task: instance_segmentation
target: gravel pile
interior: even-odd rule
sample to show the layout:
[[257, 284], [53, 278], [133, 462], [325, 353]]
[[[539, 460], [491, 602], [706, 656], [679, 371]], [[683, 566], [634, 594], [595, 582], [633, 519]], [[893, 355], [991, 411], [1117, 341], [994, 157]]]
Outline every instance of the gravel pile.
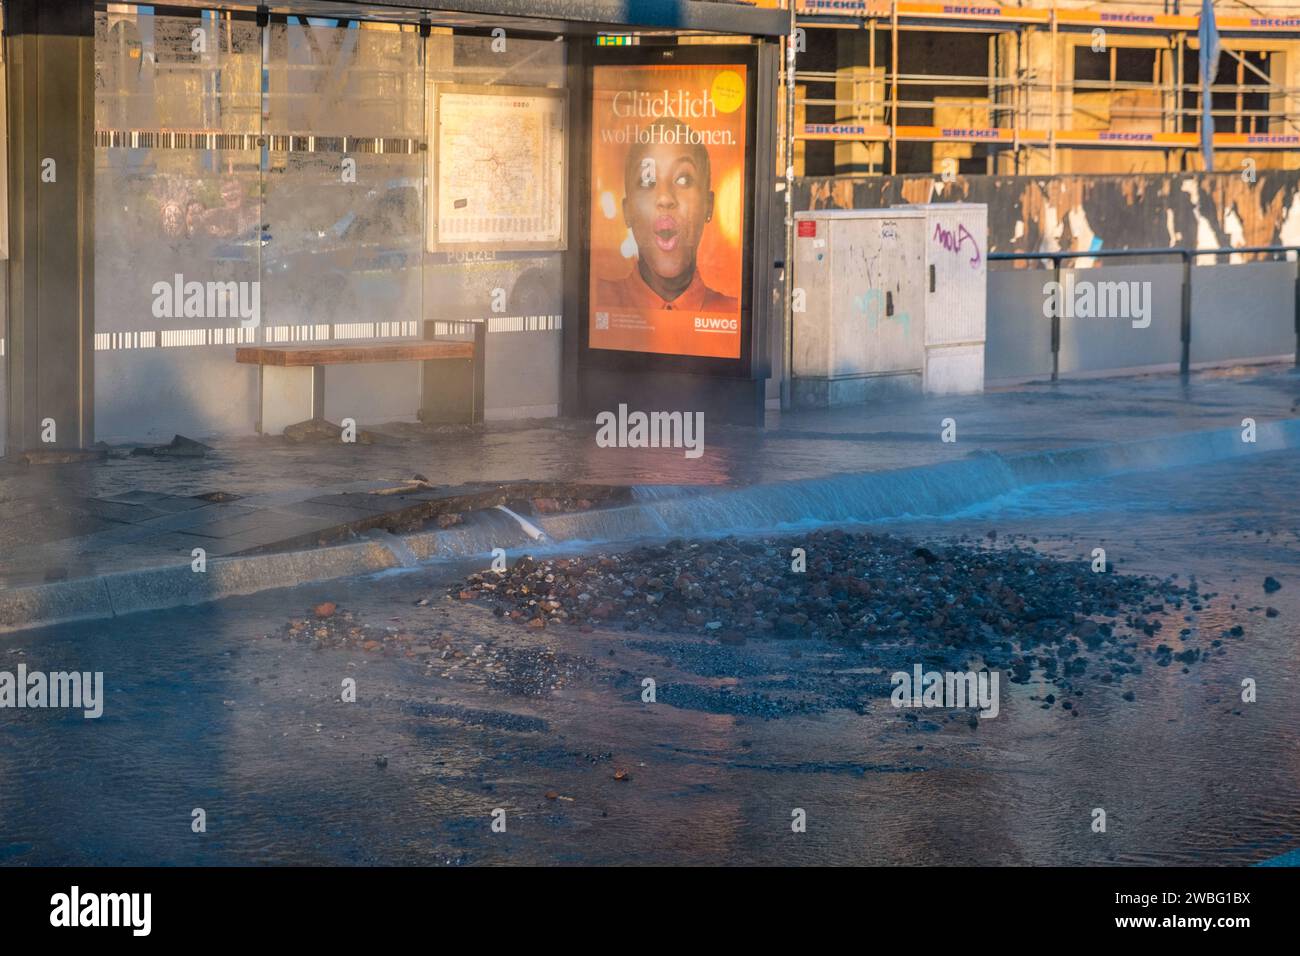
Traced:
[[[626, 552], [541, 560], [525, 555], [506, 571], [477, 573], [450, 593], [461, 600], [485, 601], [495, 613], [539, 630], [566, 623], [586, 631], [600, 627], [647, 633], [700, 634], [734, 645], [756, 638], [823, 641], [862, 648], [911, 648], [912, 659], [956, 664], [966, 661], [1004, 669], [1012, 682], [1027, 683], [1033, 670], [1067, 690], [1083, 678], [1110, 684], [1141, 670], [1139, 654], [1158, 666], [1188, 666], [1202, 657], [1189, 627], [1155, 645], [1149, 640], [1202, 606], [1195, 581], [1185, 587], [1172, 580], [1092, 571], [1090, 561], [1065, 561], [1017, 547], [983, 547], [959, 543], [923, 546], [899, 537], [832, 530], [797, 536], [688, 542], [679, 540]], [[797, 549], [803, 550], [806, 569], [796, 571]]]
[[[1195, 588], [1138, 576], [1093, 572], [1088, 561], [1066, 562], [1019, 548], [988, 549], [958, 545], [929, 548], [892, 536], [827, 531], [794, 537], [670, 543], [621, 553], [545, 560], [524, 556], [504, 573], [472, 574], [457, 596], [490, 601], [496, 612], [536, 627], [560, 623], [660, 632], [713, 634], [723, 638], [764, 636], [859, 641], [922, 639], [955, 645], [991, 643], [1013, 638], [1023, 644], [1055, 642], [1075, 634], [1084, 641], [1105, 641], [1113, 626], [1090, 617], [1123, 618], [1131, 628], [1152, 634], [1162, 626], [1157, 614], [1196, 598]], [[806, 571], [795, 571], [796, 548], [805, 552]]]
[[[431, 623], [406, 627], [377, 627], [363, 622], [354, 612], [330, 602], [324, 602], [312, 608], [308, 616], [290, 619], [272, 635], [284, 641], [318, 650], [358, 651], [379, 656], [412, 659], [425, 665], [427, 674], [484, 684], [513, 696], [544, 696], [565, 685], [577, 674], [592, 664], [588, 659], [558, 653], [546, 646], [490, 645], [478, 640], [475, 634], [461, 634]], [[427, 606], [430, 602], [423, 600], [416, 605]]]

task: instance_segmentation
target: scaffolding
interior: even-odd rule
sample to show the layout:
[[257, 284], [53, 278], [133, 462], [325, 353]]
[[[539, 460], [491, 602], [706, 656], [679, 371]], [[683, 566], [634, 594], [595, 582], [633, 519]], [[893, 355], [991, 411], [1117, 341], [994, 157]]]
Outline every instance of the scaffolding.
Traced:
[[[868, 175], [927, 172], [948, 176], [961, 173], [1016, 174], [1171, 172], [1202, 168], [1200, 129], [1204, 91], [1199, 73], [1199, 3], [1171, 1], [1151, 5], [1060, 0], [1023, 6], [992, 3], [904, 2], [900, 0], [796, 0], [794, 162], [796, 175]], [[1247, 155], [1253, 167], [1300, 168], [1300, 12], [1272, 12], [1266, 4], [1221, 0], [1216, 18], [1221, 54], [1210, 88], [1214, 151], [1234, 151], [1233, 168]], [[940, 51], [916, 52], [922, 40]]]

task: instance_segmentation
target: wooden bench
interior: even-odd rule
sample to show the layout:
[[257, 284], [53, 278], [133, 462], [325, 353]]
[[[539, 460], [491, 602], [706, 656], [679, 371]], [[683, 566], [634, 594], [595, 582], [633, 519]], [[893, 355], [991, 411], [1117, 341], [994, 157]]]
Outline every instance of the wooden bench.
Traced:
[[425, 322], [425, 340], [389, 343], [294, 347], [254, 346], [236, 348], [236, 363], [259, 366], [259, 433], [281, 434], [286, 426], [310, 419], [324, 419], [324, 372], [327, 365], [341, 365], [421, 361], [419, 420], [431, 423], [479, 423], [483, 418], [486, 323], [474, 322], [474, 340], [433, 339], [433, 322]]

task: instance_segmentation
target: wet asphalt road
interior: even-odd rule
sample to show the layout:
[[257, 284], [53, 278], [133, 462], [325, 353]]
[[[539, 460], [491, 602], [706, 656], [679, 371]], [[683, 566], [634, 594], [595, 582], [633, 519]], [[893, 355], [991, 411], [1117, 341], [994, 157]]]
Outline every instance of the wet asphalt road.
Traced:
[[[1299, 706], [1300, 514], [1293, 492], [1300, 454], [1285, 452], [1233, 463], [1028, 490], [948, 519], [890, 523], [889, 529], [931, 540], [1000, 529], [999, 538], [1078, 558], [1102, 540], [1121, 571], [1193, 574], [1213, 597], [1193, 625], [1211, 631], [1244, 622], [1246, 636], [1186, 675], [1176, 668], [1152, 668], [1121, 689], [1096, 688], [1079, 718], [1034, 702], [1045, 686], [1003, 684], [1002, 715], [974, 726], [941, 711], [913, 718], [890, 707], [884, 679], [849, 649], [806, 641], [752, 640], [736, 648], [701, 638], [556, 628], [533, 632], [469, 602], [441, 600], [445, 587], [476, 566], [442, 567], [233, 599], [209, 606], [7, 636], [0, 648], [0, 668], [103, 670], [108, 697], [101, 720], [55, 711], [0, 710], [0, 864], [323, 864], [828, 863], [1239, 864], [1264, 860], [1300, 846]], [[328, 599], [365, 627], [411, 637], [393, 650], [320, 649], [284, 638], [282, 628]], [[1258, 703], [1239, 703], [1241, 678], [1258, 680]], [[1107, 809], [1107, 833], [1090, 832], [1091, 810]], [[1283, 589], [1266, 597], [1259, 586], [1266, 573], [1283, 580]], [[658, 703], [641, 701], [646, 676], [658, 683]], [[193, 809], [206, 811], [207, 832], [191, 832]], [[345, 677], [356, 680], [356, 703], [340, 700]], [[796, 808], [807, 814], [807, 833], [790, 829]], [[717, 705], [723, 687], [726, 700], [760, 700], [755, 707]], [[504, 810], [505, 832], [493, 832], [494, 811]]]

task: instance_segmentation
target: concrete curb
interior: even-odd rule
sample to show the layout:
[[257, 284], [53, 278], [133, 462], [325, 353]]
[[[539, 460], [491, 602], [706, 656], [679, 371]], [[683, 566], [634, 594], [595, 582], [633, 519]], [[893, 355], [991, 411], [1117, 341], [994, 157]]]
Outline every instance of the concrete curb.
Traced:
[[389, 543], [378, 539], [310, 550], [210, 560], [206, 572], [194, 572], [189, 563], [110, 574], [94, 578], [71, 580], [0, 591], [0, 634], [73, 621], [111, 618], [133, 613], [206, 603], [222, 598], [401, 567], [406, 563]]
[[[307, 550], [212, 559], [204, 573], [194, 572], [187, 563], [42, 584], [0, 591], [0, 634], [77, 621], [108, 619], [130, 614], [206, 603], [224, 598], [400, 568], [413, 568], [441, 553], [464, 558], [469, 552], [458, 546], [464, 527], [445, 530], [418, 532], [400, 537], [377, 529], [367, 532], [368, 540]], [[1242, 444], [1238, 428], [1179, 433], [1161, 438], [1036, 453], [1016, 459], [1003, 459], [1027, 482], [1051, 477], [1034, 473], [1048, 459], [1076, 464], [1079, 478], [1157, 469], [1159, 456], [1177, 450], [1188, 454], [1188, 464], [1200, 465], [1268, 452], [1300, 447], [1300, 418], [1260, 423], [1255, 446]], [[667, 531], [663, 523], [646, 516], [626, 524], [611, 544]], [[496, 537], [503, 546], [525, 548], [534, 543], [517, 530]], [[645, 511], [653, 502], [621, 507]], [[919, 467], [928, 470], [954, 467], [949, 463]], [[669, 498], [660, 503], [670, 506], [681, 499]], [[829, 476], [825, 481], [841, 481], [845, 476]]]

